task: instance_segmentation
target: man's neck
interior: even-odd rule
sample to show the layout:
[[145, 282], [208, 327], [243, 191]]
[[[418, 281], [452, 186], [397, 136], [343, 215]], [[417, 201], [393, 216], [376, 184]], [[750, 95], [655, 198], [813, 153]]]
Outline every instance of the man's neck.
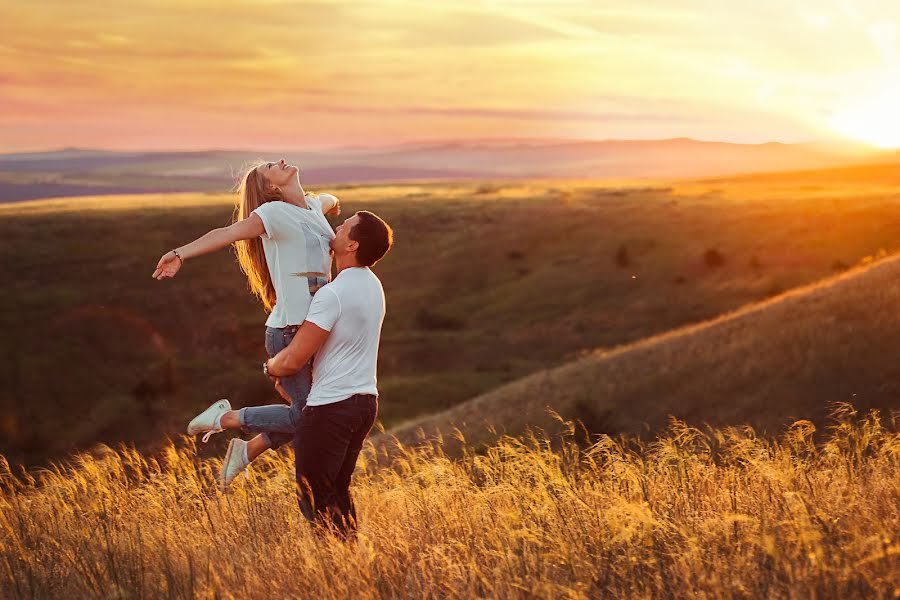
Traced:
[[347, 255], [343, 256], [335, 256], [335, 262], [336, 270], [337, 274], [338, 274], [345, 269], [350, 268], [354, 268], [363, 266], [356, 261], [355, 255]]

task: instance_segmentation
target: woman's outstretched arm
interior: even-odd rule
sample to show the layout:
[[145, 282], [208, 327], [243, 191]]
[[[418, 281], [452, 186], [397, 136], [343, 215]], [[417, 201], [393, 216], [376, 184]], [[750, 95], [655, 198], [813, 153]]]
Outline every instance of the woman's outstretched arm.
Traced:
[[184, 260], [219, 250], [228, 246], [236, 241], [250, 239], [261, 235], [265, 232], [262, 220], [258, 215], [251, 213], [248, 218], [239, 221], [227, 227], [214, 229], [192, 242], [167, 253], [161, 257], [152, 276], [159, 280], [174, 277], [182, 265]]

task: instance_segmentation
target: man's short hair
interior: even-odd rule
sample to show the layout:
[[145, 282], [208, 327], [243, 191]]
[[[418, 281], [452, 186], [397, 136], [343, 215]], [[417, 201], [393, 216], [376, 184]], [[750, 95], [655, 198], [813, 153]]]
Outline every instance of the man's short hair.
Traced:
[[349, 238], [359, 243], [356, 253], [356, 258], [358, 263], [363, 266], [371, 266], [378, 262], [389, 250], [393, 242], [393, 232], [390, 226], [383, 220], [372, 212], [366, 211], [360, 211], [355, 214], [360, 218], [349, 233]]

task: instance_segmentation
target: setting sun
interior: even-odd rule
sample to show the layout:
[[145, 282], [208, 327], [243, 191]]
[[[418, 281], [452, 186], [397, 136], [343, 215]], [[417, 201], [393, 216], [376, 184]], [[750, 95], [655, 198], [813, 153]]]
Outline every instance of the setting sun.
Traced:
[[831, 124], [838, 133], [857, 139], [881, 148], [900, 148], [900, 122], [896, 117], [897, 111], [900, 104], [900, 83], [895, 83], [878, 93], [869, 95], [838, 112], [833, 118]]

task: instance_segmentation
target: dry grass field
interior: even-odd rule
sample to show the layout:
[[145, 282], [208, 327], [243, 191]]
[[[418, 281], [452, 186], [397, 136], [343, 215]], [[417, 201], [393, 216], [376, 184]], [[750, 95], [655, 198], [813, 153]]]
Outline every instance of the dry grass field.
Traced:
[[603, 436], [589, 447], [578, 446], [576, 426], [570, 423], [566, 442], [554, 448], [540, 434], [501, 440], [482, 454], [466, 450], [461, 459], [449, 459], [438, 446], [393, 449], [391, 465], [378, 467], [379, 451], [369, 445], [354, 482], [362, 529], [355, 543], [316, 533], [301, 517], [293, 496], [292, 462], [283, 454], [267, 455], [228, 495], [216, 491], [217, 460], [199, 459], [192, 440], [183, 439], [153, 459], [129, 448], [101, 448], [30, 476], [3, 464], [0, 476], [0, 596], [7, 598], [463, 598], [770, 598], [900, 598], [900, 438], [897, 419], [885, 423], [875, 412], [862, 417], [846, 404], [835, 407], [829, 427], [815, 444], [813, 424], [799, 420], [778, 440], [759, 437], [749, 428], [698, 429], [674, 420], [653, 444], [634, 438]]

